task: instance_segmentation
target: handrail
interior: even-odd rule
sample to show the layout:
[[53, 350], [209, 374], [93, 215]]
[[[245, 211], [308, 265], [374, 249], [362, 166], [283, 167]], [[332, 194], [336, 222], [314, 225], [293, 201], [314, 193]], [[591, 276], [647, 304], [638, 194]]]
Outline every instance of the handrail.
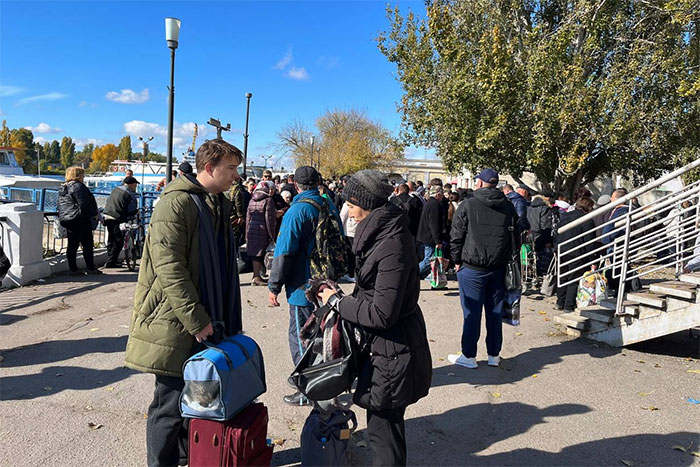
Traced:
[[563, 233], [587, 221], [595, 218], [601, 214], [612, 210], [618, 206], [624, 204], [637, 197], [663, 184], [680, 176], [693, 169], [700, 167], [700, 158], [664, 176], [659, 179], [644, 186], [606, 205], [601, 207], [562, 227], [558, 233]]

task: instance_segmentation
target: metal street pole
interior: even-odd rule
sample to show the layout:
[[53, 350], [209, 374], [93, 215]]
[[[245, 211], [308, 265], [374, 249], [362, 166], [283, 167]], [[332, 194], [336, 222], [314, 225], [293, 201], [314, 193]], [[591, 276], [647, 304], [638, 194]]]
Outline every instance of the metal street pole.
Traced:
[[314, 136], [312, 135], [310, 139], [311, 139], [311, 153], [310, 164], [312, 168], [314, 165]]
[[169, 104], [168, 126], [167, 139], [166, 180], [168, 184], [172, 179], [172, 167], [173, 131], [174, 109], [174, 77], [175, 51], [178, 46], [179, 33], [181, 24], [181, 20], [169, 17], [165, 19], [166, 41], [171, 51], [171, 68], [170, 73]]
[[243, 173], [246, 174], [247, 166], [247, 156], [248, 140], [249, 132], [248, 134], [249, 118], [250, 100], [253, 94], [249, 92], [245, 94], [247, 101], [246, 120], [244, 138]]
[[171, 48], [171, 62], [169, 102], [168, 130], [167, 135], [168, 140], [167, 143], [166, 175], [166, 182], [169, 183], [172, 179], [172, 168], [173, 162], [172, 158], [173, 144], [173, 131], [174, 109], [174, 74], [175, 52], [175, 48]]

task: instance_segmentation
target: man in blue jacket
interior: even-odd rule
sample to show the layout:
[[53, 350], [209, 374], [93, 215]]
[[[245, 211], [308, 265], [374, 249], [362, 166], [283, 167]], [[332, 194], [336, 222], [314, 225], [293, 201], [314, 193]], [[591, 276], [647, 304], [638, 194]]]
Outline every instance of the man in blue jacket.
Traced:
[[514, 206], [518, 217], [518, 227], [521, 232], [526, 232], [530, 230], [530, 225], [527, 219], [527, 212], [529, 204], [527, 200], [519, 193], [514, 190], [512, 185], [506, 184], [503, 188], [503, 192], [508, 199]]
[[[323, 206], [324, 201], [319, 192], [320, 174], [311, 166], [303, 166], [296, 170], [294, 176], [295, 186], [299, 194], [295, 196], [290, 207], [283, 217], [278, 236], [268, 283], [270, 305], [276, 307], [280, 305], [277, 297], [284, 286], [290, 313], [289, 332], [289, 345], [294, 365], [298, 364], [304, 351], [299, 332], [313, 311], [314, 305], [306, 299], [305, 293], [310, 275], [310, 256], [316, 245], [315, 236], [319, 213], [315, 206], [302, 200], [310, 199]], [[291, 405], [311, 405], [301, 393], [297, 392], [284, 397], [284, 401]], [[338, 212], [332, 202], [326, 200], [332, 214], [339, 218]]]

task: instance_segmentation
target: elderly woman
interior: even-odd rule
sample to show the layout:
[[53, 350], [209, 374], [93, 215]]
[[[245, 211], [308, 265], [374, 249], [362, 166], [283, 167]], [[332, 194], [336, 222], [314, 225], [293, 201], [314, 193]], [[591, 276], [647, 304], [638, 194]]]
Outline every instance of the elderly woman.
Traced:
[[322, 302], [337, 301], [339, 313], [344, 319], [359, 324], [370, 336], [371, 350], [368, 358], [361, 367], [353, 402], [367, 410], [367, 427], [369, 443], [373, 451], [374, 465], [398, 466], [406, 464], [406, 445], [404, 417], [406, 407], [427, 395], [431, 383], [432, 366], [424, 319], [418, 303], [419, 292], [418, 263], [413, 240], [408, 228], [408, 220], [403, 210], [387, 201], [393, 189], [383, 174], [372, 170], [363, 170], [350, 177], [342, 195], [348, 206], [349, 216], [357, 222], [353, 250], [357, 258], [356, 285], [352, 295], [340, 298], [329, 288], [320, 295]]
[[270, 242], [274, 241], [277, 231], [277, 214], [273, 197], [275, 189], [273, 181], [261, 181], [253, 192], [247, 211], [246, 224], [246, 234], [247, 254], [251, 259], [253, 267], [253, 277], [251, 282], [252, 286], [263, 286], [268, 284], [262, 279], [261, 274], [263, 259]]
[[68, 241], [66, 256], [71, 274], [82, 274], [79, 270], [77, 264], [77, 255], [78, 245], [82, 246], [84, 260], [86, 265], [86, 273], [91, 274], [103, 274], [94, 265], [94, 247], [93, 230], [97, 223], [98, 210], [95, 198], [88, 188], [83, 184], [85, 172], [81, 167], [74, 166], [68, 168], [65, 175], [66, 183], [60, 186], [57, 208], [60, 224], [66, 228]]

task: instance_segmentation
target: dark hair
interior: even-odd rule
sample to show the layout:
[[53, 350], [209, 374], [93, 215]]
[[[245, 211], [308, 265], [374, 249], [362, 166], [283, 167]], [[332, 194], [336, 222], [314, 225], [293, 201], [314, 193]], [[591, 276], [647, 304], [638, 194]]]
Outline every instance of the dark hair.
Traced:
[[443, 185], [443, 188], [450, 188], [451, 190], [452, 185], [449, 183], [447, 183]]
[[400, 194], [406, 194], [410, 192], [408, 185], [404, 183], [398, 186], [398, 190]]
[[318, 187], [318, 184], [301, 184], [297, 183], [300, 193], [301, 192], [313, 189]]
[[423, 185], [423, 181], [419, 180], [415, 182], [417, 183], [416, 184], [421, 187], [423, 187], [424, 183]]
[[575, 192], [573, 197], [574, 201], [575, 202], [582, 198], [591, 198], [592, 194], [589, 190], [583, 187], [581, 187]]
[[460, 201], [460, 195], [456, 192], [451, 192], [449, 195], [449, 201]]
[[504, 192], [506, 189], [510, 191], [510, 192], [514, 191], [514, 189], [512, 185], [507, 183], [503, 186], [502, 190], [503, 188]]
[[441, 186], [442, 188], [443, 184], [442, 179], [438, 178], [434, 178], [430, 180], [430, 186]]
[[594, 205], [594, 201], [589, 197], [582, 197], [577, 200], [575, 204], [576, 209], [585, 213], [590, 213], [593, 209]]
[[205, 165], [208, 163], [215, 167], [220, 163], [222, 159], [229, 156], [233, 156], [236, 160], [235, 164], [239, 165], [243, 158], [243, 154], [238, 148], [222, 139], [214, 139], [204, 142], [199, 148], [196, 154], [196, 167], [198, 172], [203, 172], [205, 169]]

